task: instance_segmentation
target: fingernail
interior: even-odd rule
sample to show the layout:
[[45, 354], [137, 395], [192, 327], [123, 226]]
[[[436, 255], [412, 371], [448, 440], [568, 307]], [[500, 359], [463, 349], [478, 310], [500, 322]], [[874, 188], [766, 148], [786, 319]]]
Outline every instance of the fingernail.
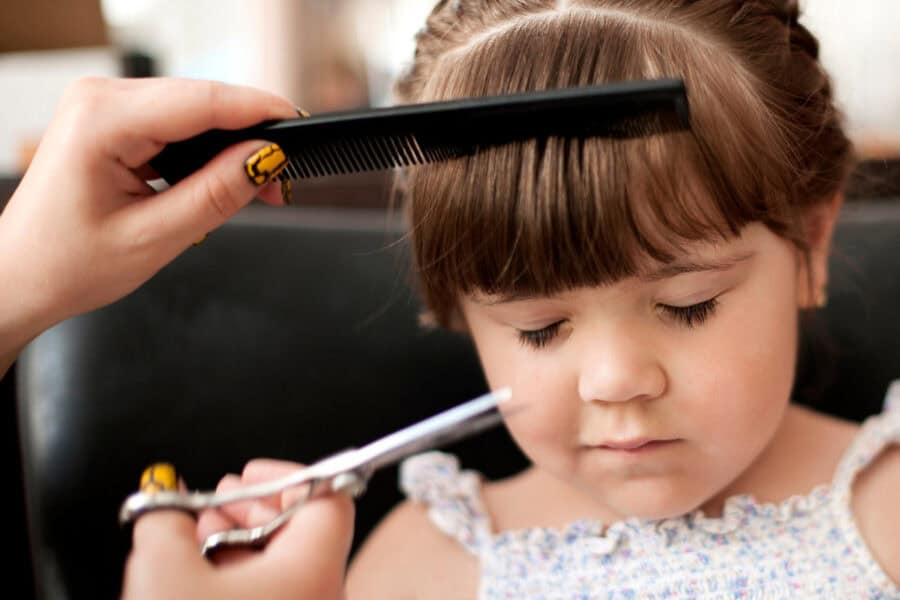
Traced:
[[255, 153], [246, 160], [245, 167], [245, 171], [248, 177], [253, 184], [258, 186], [273, 180], [287, 165], [287, 159], [285, 153], [278, 144], [269, 144]]
[[308, 118], [312, 115], [309, 112], [302, 108], [298, 106], [296, 108], [295, 106], [296, 111], [300, 117], [304, 118]]
[[285, 178], [281, 182], [281, 193], [283, 202], [285, 206], [290, 206], [292, 202], [292, 185], [290, 179]]
[[194, 242], [193, 245], [195, 247], [199, 245], [207, 239], [208, 235], [209, 234], [204, 234], [202, 237]]
[[173, 491], [177, 489], [178, 483], [178, 478], [174, 466], [168, 463], [157, 463], [146, 468], [142, 474], [140, 482], [140, 491], [149, 494], [165, 491]]

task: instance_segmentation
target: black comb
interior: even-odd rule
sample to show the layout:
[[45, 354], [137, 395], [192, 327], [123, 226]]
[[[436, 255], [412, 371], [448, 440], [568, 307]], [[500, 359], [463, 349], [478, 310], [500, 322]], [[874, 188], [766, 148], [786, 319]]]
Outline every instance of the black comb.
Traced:
[[477, 98], [355, 111], [328, 113], [308, 118], [271, 122], [240, 130], [211, 130], [190, 139], [169, 144], [150, 163], [161, 177], [173, 184], [199, 169], [223, 149], [237, 142], [256, 139], [278, 143], [290, 162], [279, 177], [297, 179], [417, 165], [474, 154], [480, 149], [533, 138], [554, 136], [631, 138], [687, 129], [689, 125], [689, 109], [682, 80], [660, 79]]

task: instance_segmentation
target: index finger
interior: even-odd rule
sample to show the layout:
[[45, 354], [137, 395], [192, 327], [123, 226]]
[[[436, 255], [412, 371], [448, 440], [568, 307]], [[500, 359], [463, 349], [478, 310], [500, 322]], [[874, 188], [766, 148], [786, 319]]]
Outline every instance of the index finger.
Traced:
[[129, 166], [139, 166], [150, 160], [159, 150], [160, 145], [185, 139], [211, 129], [241, 129], [269, 120], [296, 118], [298, 114], [295, 106], [285, 98], [254, 88], [211, 81], [171, 78], [160, 78], [152, 80], [134, 80], [122, 86], [122, 93], [128, 95], [122, 106], [128, 106], [126, 127], [116, 128], [122, 138], [117, 145], [121, 152], [120, 158]]

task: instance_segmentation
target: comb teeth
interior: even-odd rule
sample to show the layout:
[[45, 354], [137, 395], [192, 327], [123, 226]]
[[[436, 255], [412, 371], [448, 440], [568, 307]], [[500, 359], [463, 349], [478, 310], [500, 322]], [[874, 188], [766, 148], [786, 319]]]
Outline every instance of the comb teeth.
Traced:
[[406, 135], [335, 139], [320, 143], [308, 143], [288, 151], [289, 156], [287, 166], [284, 171], [285, 175], [292, 179], [302, 179], [316, 177], [395, 168], [430, 163], [447, 159], [464, 154], [463, 149], [447, 144], [421, 144], [415, 135]]

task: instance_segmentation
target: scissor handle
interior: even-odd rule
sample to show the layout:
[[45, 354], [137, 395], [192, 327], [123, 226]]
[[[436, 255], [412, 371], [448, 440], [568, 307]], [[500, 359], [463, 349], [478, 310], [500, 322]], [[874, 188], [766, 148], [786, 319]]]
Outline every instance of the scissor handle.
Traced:
[[[157, 488], [132, 494], [125, 501], [120, 509], [119, 517], [120, 523], [125, 524], [133, 521], [145, 513], [156, 510], [175, 509], [197, 514], [206, 509], [215, 508], [238, 501], [260, 499], [278, 494], [290, 488], [322, 481], [341, 480], [342, 474], [353, 473], [362, 491], [370, 475], [360, 467], [355, 449], [349, 449], [326, 458], [281, 478], [224, 492], [192, 492], [184, 493], [175, 491], [173, 486], [161, 489]], [[350, 485], [354, 480], [342, 480], [338, 487]], [[326, 489], [332, 489], [334, 484], [329, 484]]]
[[414, 453], [462, 438], [497, 424], [501, 421], [498, 404], [509, 400], [512, 391], [505, 388], [484, 395], [390, 434], [358, 449], [352, 449], [333, 455], [279, 479], [224, 492], [205, 492], [179, 493], [175, 491], [175, 472], [171, 465], [164, 465], [162, 471], [171, 470], [164, 485], [152, 477], [149, 482], [142, 481], [142, 491], [127, 498], [120, 510], [120, 522], [126, 523], [151, 510], [176, 509], [193, 513], [235, 502], [269, 497], [300, 485], [308, 485], [307, 495], [297, 500], [269, 522], [257, 527], [224, 531], [209, 536], [202, 550], [207, 554], [223, 546], [260, 546], [291, 517], [305, 502], [322, 493], [344, 493], [353, 498], [361, 495], [374, 471]]
[[244, 529], [239, 528], [221, 531], [209, 535], [204, 541], [201, 551], [204, 556], [208, 556], [225, 547], [245, 547], [258, 548], [264, 546], [270, 537], [281, 527], [305, 504], [316, 497], [330, 493], [343, 493], [354, 499], [365, 491], [367, 478], [352, 472], [346, 472], [327, 480], [318, 480], [311, 483], [309, 491], [306, 496], [297, 500], [271, 520], [263, 525]]

